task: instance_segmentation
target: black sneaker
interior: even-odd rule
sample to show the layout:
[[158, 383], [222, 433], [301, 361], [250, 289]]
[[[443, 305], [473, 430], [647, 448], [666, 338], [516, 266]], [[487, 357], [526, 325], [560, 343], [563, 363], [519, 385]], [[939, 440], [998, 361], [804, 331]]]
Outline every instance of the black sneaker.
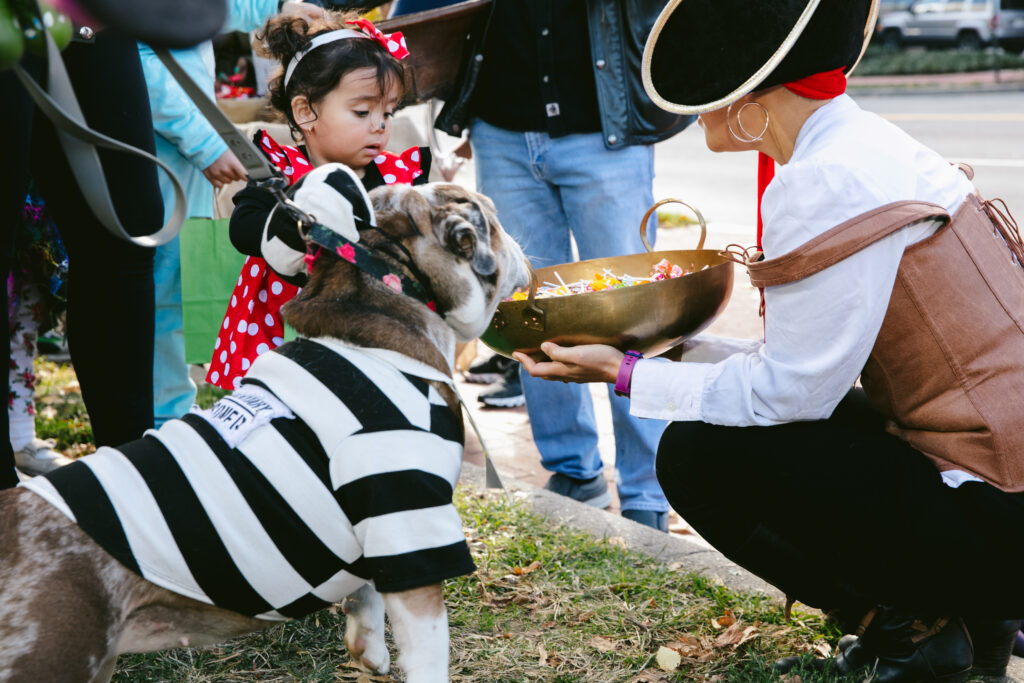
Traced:
[[505, 377], [509, 370], [516, 365], [516, 361], [498, 354], [494, 354], [490, 357], [471, 365], [464, 374], [465, 381], [473, 383], [491, 384]]
[[579, 480], [560, 473], [555, 473], [549, 479], [544, 488], [548, 490], [598, 508], [607, 508], [611, 503], [611, 496], [607, 486], [607, 482], [602, 474], [588, 480]]
[[517, 367], [513, 366], [509, 372], [502, 376], [487, 389], [478, 394], [478, 401], [486, 406], [496, 408], [505, 408], [518, 407], [526, 404]]

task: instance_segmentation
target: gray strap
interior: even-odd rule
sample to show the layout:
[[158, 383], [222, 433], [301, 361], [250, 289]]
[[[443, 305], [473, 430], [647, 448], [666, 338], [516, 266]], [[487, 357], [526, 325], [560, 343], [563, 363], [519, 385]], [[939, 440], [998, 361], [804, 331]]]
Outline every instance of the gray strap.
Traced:
[[[41, 111], [54, 123], [73, 174], [89, 207], [100, 222], [115, 236], [143, 247], [154, 247], [167, 243], [177, 236], [186, 216], [187, 202], [180, 182], [168, 166], [151, 154], [91, 130], [88, 126], [75, 96], [60, 53], [48, 31], [42, 31], [47, 45], [48, 79], [46, 92], [19, 64], [14, 67], [15, 73]], [[139, 237], [130, 235], [123, 227], [115, 210], [96, 147], [116, 150], [139, 156], [156, 164], [168, 174], [174, 189], [174, 209], [166, 223], [153, 234]]]
[[166, 49], [153, 47], [153, 51], [187, 94], [246, 169], [249, 179], [256, 181], [265, 180], [277, 175], [277, 171], [266, 159], [252, 141], [242, 134], [234, 124], [220, 109], [210, 95], [201, 89]]

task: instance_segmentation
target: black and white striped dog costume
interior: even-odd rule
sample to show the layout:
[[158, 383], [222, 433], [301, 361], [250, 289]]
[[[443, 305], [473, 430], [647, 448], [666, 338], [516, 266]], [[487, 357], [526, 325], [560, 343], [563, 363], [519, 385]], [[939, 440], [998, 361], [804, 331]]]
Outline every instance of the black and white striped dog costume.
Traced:
[[258, 357], [239, 390], [208, 409], [185, 416], [116, 449], [106, 447], [63, 468], [21, 484], [56, 506], [119, 561], [149, 581], [177, 593], [250, 616], [272, 620], [299, 617], [335, 603], [371, 580], [380, 592], [395, 592], [427, 585], [475, 570], [451, 496], [460, 471], [464, 437], [462, 424], [427, 380], [451, 383], [447, 376], [417, 361], [389, 350], [359, 348], [331, 339], [299, 339]]

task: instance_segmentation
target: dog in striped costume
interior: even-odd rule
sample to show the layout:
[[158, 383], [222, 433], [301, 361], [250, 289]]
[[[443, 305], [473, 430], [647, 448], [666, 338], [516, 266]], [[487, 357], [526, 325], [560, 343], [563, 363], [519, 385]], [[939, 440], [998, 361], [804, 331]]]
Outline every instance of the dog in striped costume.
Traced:
[[[331, 201], [348, 202], [359, 242], [395, 271], [393, 280], [358, 268], [344, 249], [320, 250], [302, 290], [282, 311], [302, 337], [259, 356], [234, 394], [118, 448], [103, 448], [46, 477], [0, 492], [0, 681], [108, 681], [119, 653], [208, 645], [340, 602], [347, 616], [345, 643], [355, 659], [369, 670], [386, 673], [390, 664], [383, 633], [386, 610], [399, 651], [398, 663], [411, 683], [448, 680], [448, 628], [440, 581], [474, 570], [451, 498], [461, 462], [464, 429], [451, 375], [456, 340], [471, 341], [485, 330], [499, 301], [527, 282], [527, 264], [519, 247], [503, 232], [489, 199], [453, 185], [389, 186], [371, 192], [372, 212], [358, 200], [361, 190], [327, 169], [317, 211], [327, 214]], [[430, 296], [418, 300], [395, 290], [412, 279]]]

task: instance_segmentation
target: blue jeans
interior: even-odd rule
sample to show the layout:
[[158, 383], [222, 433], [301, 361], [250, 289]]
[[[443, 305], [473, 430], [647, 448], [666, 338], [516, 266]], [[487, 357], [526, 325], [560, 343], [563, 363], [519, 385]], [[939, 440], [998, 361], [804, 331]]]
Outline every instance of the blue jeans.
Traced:
[[185, 353], [181, 289], [181, 277], [179, 240], [177, 237], [170, 242], [155, 249], [154, 265], [155, 330], [153, 376], [154, 406], [154, 426], [159, 427], [169, 419], [178, 418], [189, 412], [195, 399], [197, 387], [191, 379]]
[[[521, 246], [536, 268], [572, 261], [571, 238], [575, 239], [581, 260], [643, 252], [638, 223], [652, 203], [653, 147], [634, 146], [615, 151], [606, 150], [600, 132], [551, 138], [545, 133], [511, 132], [478, 120], [473, 123], [472, 139], [478, 190], [493, 200], [504, 228]], [[588, 479], [601, 474], [603, 467], [598, 448], [598, 431], [589, 386], [533, 378], [521, 372], [533, 436], [545, 469], [579, 479]], [[655, 477], [655, 456], [666, 422], [630, 417], [628, 399], [616, 396], [608, 385], [615, 441], [618, 490], [621, 509], [667, 511], [669, 506]], [[655, 233], [649, 228], [649, 239], [653, 242]]]

